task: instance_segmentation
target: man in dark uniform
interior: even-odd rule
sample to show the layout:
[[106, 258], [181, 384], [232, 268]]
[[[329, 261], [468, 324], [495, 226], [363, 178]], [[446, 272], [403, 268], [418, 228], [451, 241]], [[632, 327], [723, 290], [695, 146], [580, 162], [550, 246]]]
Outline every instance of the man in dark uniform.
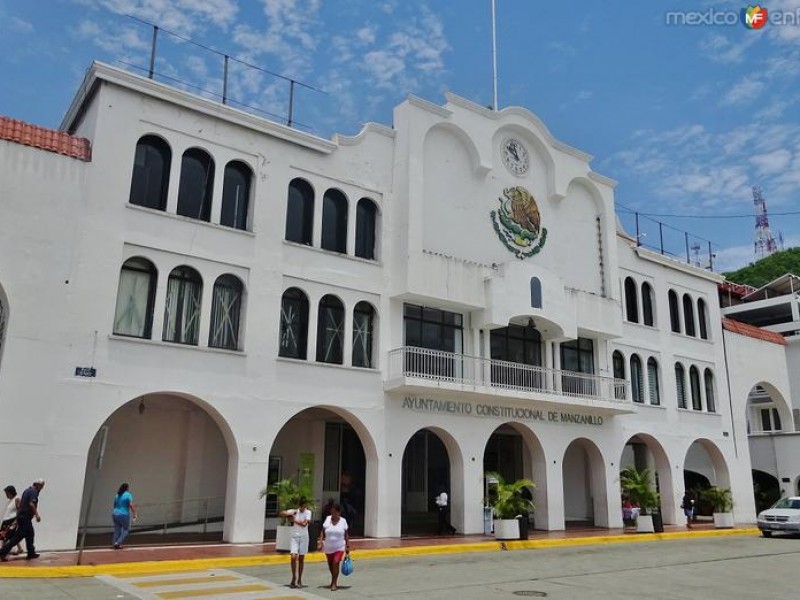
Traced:
[[38, 512], [38, 497], [45, 484], [44, 479], [37, 479], [30, 487], [23, 492], [20, 501], [20, 506], [17, 515], [17, 528], [15, 534], [7, 540], [0, 550], [0, 561], [8, 561], [7, 555], [20, 541], [25, 540], [28, 560], [35, 559], [41, 556], [35, 552], [34, 539], [34, 530], [32, 522], [35, 518], [37, 523], [42, 520]]

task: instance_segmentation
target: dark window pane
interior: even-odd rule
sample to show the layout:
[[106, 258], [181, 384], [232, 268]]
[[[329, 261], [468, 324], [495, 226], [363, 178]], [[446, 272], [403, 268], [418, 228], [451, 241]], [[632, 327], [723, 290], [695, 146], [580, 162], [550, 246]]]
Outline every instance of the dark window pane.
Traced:
[[692, 366], [689, 372], [692, 401], [692, 408], [695, 410], [702, 410], [702, 403], [700, 381], [699, 373], [696, 367]]
[[210, 221], [211, 207], [214, 183], [214, 162], [207, 153], [199, 149], [189, 149], [184, 154], [182, 158], [177, 214], [205, 221]]
[[613, 370], [613, 377], [620, 379], [625, 379], [625, 363], [624, 358], [621, 352], [615, 351], [612, 358]]
[[761, 409], [760, 414], [761, 412], [762, 431], [770, 431], [772, 430], [770, 418], [770, 409]]
[[642, 284], [642, 295], [643, 321], [644, 325], [650, 326], [654, 325], [653, 294], [652, 288], [649, 283], [646, 282]]
[[365, 367], [369, 368], [373, 366], [372, 355], [373, 334], [374, 322], [374, 312], [371, 306], [365, 302], [359, 302], [354, 309], [353, 322], [353, 339], [352, 362], [353, 366]]
[[680, 408], [687, 408], [687, 404], [685, 382], [685, 372], [683, 367], [680, 363], [676, 363], [675, 368], [675, 372], [678, 406]]
[[155, 136], [145, 136], [138, 141], [136, 146], [129, 202], [132, 204], [160, 210], [166, 210], [171, 162], [171, 150], [164, 140]]
[[220, 223], [225, 226], [232, 227], [242, 230], [246, 230], [252, 173], [249, 167], [243, 163], [236, 161], [228, 163], [225, 169]]
[[355, 255], [362, 258], [371, 259], [375, 259], [375, 247], [377, 216], [377, 209], [374, 203], [367, 199], [361, 199], [357, 206], [356, 231], [356, 240]]
[[640, 358], [636, 355], [631, 356], [631, 365], [630, 369], [631, 373], [632, 397], [633, 401], [639, 403], [644, 403], [643, 380], [642, 367]]
[[343, 364], [344, 326], [344, 306], [335, 296], [327, 295], [320, 300], [318, 314], [317, 349], [316, 361], [321, 362], [339, 364]]
[[166, 341], [186, 344], [197, 345], [199, 338], [200, 305], [202, 294], [202, 281], [200, 275], [194, 269], [187, 267], [178, 267], [171, 272], [168, 283], [163, 333], [163, 340]]
[[314, 193], [309, 183], [302, 179], [296, 178], [289, 183], [287, 206], [287, 215], [285, 239], [291, 241], [307, 245], [312, 245], [313, 233]]
[[344, 254], [346, 252], [348, 207], [347, 200], [341, 192], [331, 189], [326, 192], [323, 199], [322, 234], [322, 248], [328, 250]]
[[236, 277], [229, 275], [220, 276], [214, 285], [211, 320], [209, 335], [209, 346], [234, 350], [239, 348], [239, 328], [243, 289], [241, 281]]
[[638, 313], [637, 292], [635, 281], [630, 277], [625, 279], [624, 286], [625, 296], [626, 318], [628, 322], [639, 323]]
[[653, 357], [649, 358], [647, 363], [649, 394], [649, 400], [651, 405], [660, 405], [660, 390], [658, 364]]
[[676, 333], [680, 333], [681, 329], [679, 309], [679, 303], [677, 293], [670, 289], [668, 296], [669, 303], [671, 330]]
[[531, 303], [531, 308], [542, 308], [542, 291], [540, 279], [536, 277], [532, 277], [530, 281]]
[[782, 426], [779, 411], [775, 408], [772, 409], [773, 417], [773, 421], [774, 431], [778, 431], [782, 430]]
[[708, 413], [709, 412], [716, 412], [715, 402], [714, 387], [713, 374], [710, 369], [705, 369], [705, 381], [706, 403]]
[[156, 270], [150, 261], [140, 258], [134, 258], [128, 260], [123, 264], [120, 275], [113, 330], [115, 334], [149, 339], [151, 335], [156, 285]]
[[683, 297], [683, 303], [685, 331], [686, 335], [691, 336], [695, 336], [696, 334], [694, 319], [693, 303], [691, 298], [687, 293]]
[[422, 313], [422, 307], [420, 306], [409, 304], [404, 304], [404, 315], [407, 316], [416, 318], [421, 319]]
[[706, 318], [706, 306], [705, 302], [702, 298], [698, 300], [698, 315], [699, 331], [701, 339], [708, 339], [707, 323]]
[[308, 320], [308, 313], [309, 307], [307, 298], [303, 292], [296, 288], [290, 288], [283, 294], [281, 308], [280, 333], [279, 355], [284, 357], [306, 359]]

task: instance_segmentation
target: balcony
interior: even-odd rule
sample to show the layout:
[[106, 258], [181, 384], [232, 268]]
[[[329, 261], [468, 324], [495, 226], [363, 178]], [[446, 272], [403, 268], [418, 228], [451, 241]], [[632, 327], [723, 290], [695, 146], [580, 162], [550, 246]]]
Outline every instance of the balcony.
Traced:
[[403, 347], [389, 351], [388, 376], [384, 386], [386, 390], [404, 393], [425, 394], [436, 390], [454, 392], [480, 399], [516, 399], [540, 402], [559, 409], [572, 408], [591, 408], [606, 414], [635, 413], [635, 407], [627, 398], [627, 380], [549, 368], [415, 347]]

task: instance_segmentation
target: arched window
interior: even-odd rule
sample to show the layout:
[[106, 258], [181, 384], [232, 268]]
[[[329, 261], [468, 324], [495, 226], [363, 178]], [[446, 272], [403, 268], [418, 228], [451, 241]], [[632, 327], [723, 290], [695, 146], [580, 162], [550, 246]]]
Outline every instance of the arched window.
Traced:
[[113, 334], [150, 339], [152, 334], [153, 313], [157, 278], [157, 270], [149, 260], [137, 257], [129, 259], [123, 264], [120, 273], [113, 328]]
[[632, 398], [633, 402], [644, 403], [644, 387], [642, 365], [641, 360], [637, 354], [632, 354], [630, 361], [630, 368], [632, 392]]
[[654, 326], [653, 290], [649, 282], [644, 282], [641, 287], [642, 299], [643, 324], [647, 326]]
[[699, 334], [702, 339], [708, 339], [708, 333], [706, 304], [703, 298], [699, 298], [697, 304], [698, 314]]
[[692, 401], [692, 408], [695, 410], [702, 410], [702, 404], [701, 389], [699, 371], [695, 366], [691, 366], [689, 372], [690, 385]]
[[639, 322], [636, 284], [632, 277], [627, 277], [624, 282], [625, 305], [626, 311], [626, 320], [633, 323], [637, 323]]
[[678, 407], [683, 409], [687, 408], [686, 384], [685, 379], [685, 369], [681, 363], [675, 363], [675, 374], [677, 395]]
[[309, 304], [307, 296], [297, 288], [289, 288], [283, 293], [281, 305], [280, 328], [279, 356], [291, 358], [306, 359], [307, 353], [307, 342], [308, 326]]
[[318, 311], [317, 345], [316, 356], [317, 362], [343, 364], [344, 324], [345, 313], [343, 303], [336, 297], [330, 294], [324, 296], [320, 301]]
[[201, 300], [202, 294], [202, 279], [197, 271], [189, 267], [183, 266], [176, 268], [170, 273], [168, 283], [163, 332], [163, 341], [195, 345], [198, 345]]
[[366, 302], [360, 302], [354, 307], [353, 324], [352, 366], [371, 368], [373, 366], [373, 343], [375, 312], [372, 306]]
[[649, 357], [647, 363], [649, 393], [649, 400], [651, 405], [660, 405], [660, 392], [659, 371], [658, 364], [655, 358]]
[[185, 151], [182, 159], [178, 199], [177, 214], [208, 222], [210, 218], [214, 184], [214, 161], [208, 153], [198, 148], [192, 148]]
[[238, 278], [232, 275], [222, 275], [214, 283], [210, 329], [208, 346], [233, 350], [239, 349], [239, 337], [240, 319], [244, 286]]
[[302, 178], [295, 178], [290, 182], [288, 190], [286, 227], [285, 240], [308, 245], [313, 245], [314, 191], [310, 184]]
[[[617, 350], [613, 352], [612, 357], [613, 377], [616, 379], [626, 379], [625, 359], [623, 355], [620, 351]], [[625, 400], [625, 391], [624, 387], [619, 387], [615, 386], [615, 397], [620, 400]]]
[[532, 277], [530, 281], [531, 301], [531, 308], [542, 308], [542, 291], [540, 279], [536, 277]]
[[248, 211], [252, 176], [252, 171], [248, 165], [240, 161], [231, 161], [225, 166], [224, 176], [220, 224], [242, 230], [247, 230]]
[[377, 222], [377, 207], [370, 199], [362, 198], [357, 204], [356, 227], [355, 256], [371, 260], [375, 259], [376, 234]]
[[335, 189], [330, 189], [325, 192], [323, 199], [322, 232], [321, 248], [344, 254], [347, 250], [347, 236], [348, 202], [343, 193]]
[[678, 294], [673, 290], [669, 290], [668, 294], [670, 318], [671, 331], [677, 333], [681, 333], [681, 327]]
[[714, 377], [713, 373], [710, 368], [705, 368], [704, 377], [706, 400], [706, 408], [708, 412], [716, 412], [715, 400]]
[[135, 153], [129, 201], [131, 204], [161, 210], [166, 210], [171, 162], [171, 150], [166, 141], [159, 137], [152, 135], [143, 136], [137, 143]]
[[687, 294], [684, 294], [683, 299], [684, 323], [684, 330], [686, 335], [696, 337], [696, 332], [695, 328], [693, 304], [691, 296]]

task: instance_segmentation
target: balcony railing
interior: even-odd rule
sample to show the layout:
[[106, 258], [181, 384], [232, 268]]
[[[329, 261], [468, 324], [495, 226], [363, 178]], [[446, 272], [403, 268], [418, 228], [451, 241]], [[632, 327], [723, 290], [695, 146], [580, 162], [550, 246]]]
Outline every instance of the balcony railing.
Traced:
[[627, 402], [627, 380], [583, 373], [549, 368], [415, 347], [403, 347], [389, 351], [389, 380], [404, 377], [493, 389], [599, 400], [622, 404]]

